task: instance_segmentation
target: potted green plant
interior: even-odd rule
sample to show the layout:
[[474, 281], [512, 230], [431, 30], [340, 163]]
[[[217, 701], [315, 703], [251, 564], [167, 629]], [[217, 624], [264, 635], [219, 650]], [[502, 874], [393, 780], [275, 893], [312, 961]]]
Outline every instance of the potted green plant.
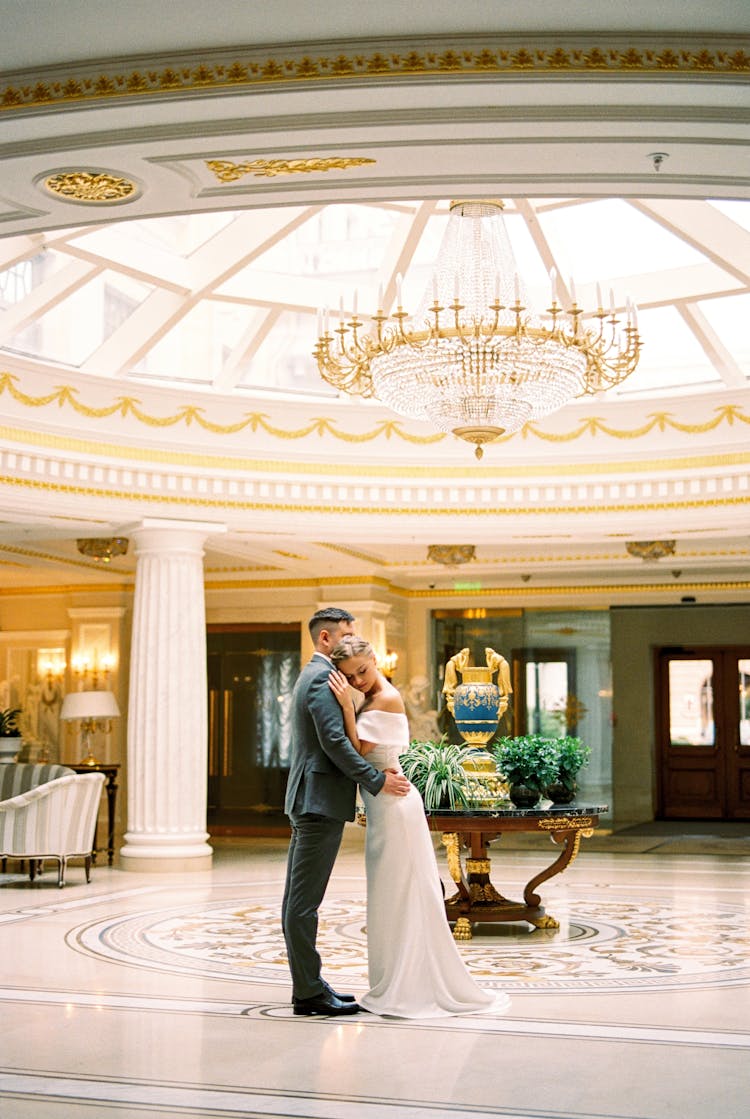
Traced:
[[493, 749], [498, 769], [508, 783], [510, 800], [517, 808], [533, 807], [539, 800], [546, 787], [557, 774], [557, 748], [555, 739], [539, 735], [516, 736], [497, 739]]
[[21, 708], [0, 709], [0, 763], [14, 761], [21, 748], [22, 738], [18, 725], [18, 719], [21, 713]]
[[556, 804], [569, 804], [575, 799], [577, 791], [577, 776], [580, 769], [587, 765], [590, 758], [591, 750], [589, 746], [583, 744], [580, 738], [571, 736], [565, 736], [556, 740], [557, 746], [557, 772], [551, 781], [546, 785], [545, 790], [546, 796]]
[[412, 741], [409, 748], [400, 758], [400, 763], [406, 776], [419, 791], [427, 811], [435, 811], [441, 808], [459, 809], [468, 807], [472, 801], [473, 781], [463, 764], [473, 755], [471, 748], [449, 744], [444, 739], [440, 741]]

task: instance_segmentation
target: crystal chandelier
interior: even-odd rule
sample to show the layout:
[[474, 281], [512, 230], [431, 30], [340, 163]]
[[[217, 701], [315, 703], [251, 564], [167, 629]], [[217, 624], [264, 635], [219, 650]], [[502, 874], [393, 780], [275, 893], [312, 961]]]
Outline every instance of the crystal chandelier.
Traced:
[[641, 346], [635, 306], [628, 300], [623, 320], [617, 315], [612, 291], [609, 310], [604, 310], [598, 284], [598, 309], [585, 317], [571, 282], [567, 309], [557, 299], [557, 274], [552, 269], [550, 303], [541, 317], [530, 308], [523, 281], [518, 273], [499, 201], [455, 201], [450, 204], [450, 214], [431, 282], [413, 318], [402, 309], [400, 275], [397, 279], [396, 311], [389, 316], [383, 312], [382, 289], [371, 332], [365, 332], [354, 301], [352, 318], [319, 314], [319, 337], [314, 353], [322, 377], [333, 386], [352, 395], [375, 398], [399, 414], [425, 421], [476, 446], [476, 458], [482, 458], [482, 445], [563, 407], [576, 397], [598, 393], [622, 382], [636, 367]]

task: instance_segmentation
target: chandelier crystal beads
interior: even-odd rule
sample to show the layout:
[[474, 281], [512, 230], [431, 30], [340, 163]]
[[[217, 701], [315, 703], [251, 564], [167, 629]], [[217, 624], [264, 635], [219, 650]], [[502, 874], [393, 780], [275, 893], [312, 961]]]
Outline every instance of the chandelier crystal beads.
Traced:
[[389, 316], [382, 310], [382, 293], [368, 333], [355, 308], [352, 317], [319, 315], [319, 337], [314, 353], [322, 378], [335, 387], [352, 395], [375, 398], [401, 415], [423, 420], [476, 446], [476, 457], [482, 457], [482, 445], [563, 407], [574, 398], [599, 392], [621, 383], [636, 367], [641, 346], [635, 307], [628, 301], [623, 320], [617, 313], [611, 292], [609, 310], [604, 311], [598, 285], [598, 309], [585, 317], [571, 281], [567, 309], [558, 300], [557, 276], [552, 269], [550, 303], [541, 317], [531, 309], [523, 280], [519, 277], [499, 201], [457, 201], [453, 202], [431, 281], [415, 314], [411, 319], [401, 304], [401, 278], [397, 278], [396, 311]]

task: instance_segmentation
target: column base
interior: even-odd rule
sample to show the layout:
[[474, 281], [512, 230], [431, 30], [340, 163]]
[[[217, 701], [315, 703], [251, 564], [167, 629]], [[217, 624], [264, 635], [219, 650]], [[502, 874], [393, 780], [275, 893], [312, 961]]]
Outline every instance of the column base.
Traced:
[[174, 872], [212, 869], [213, 850], [205, 840], [207, 835], [203, 833], [198, 836], [168, 837], [163, 838], [151, 835], [125, 834], [124, 844], [119, 853], [121, 869], [143, 872]]

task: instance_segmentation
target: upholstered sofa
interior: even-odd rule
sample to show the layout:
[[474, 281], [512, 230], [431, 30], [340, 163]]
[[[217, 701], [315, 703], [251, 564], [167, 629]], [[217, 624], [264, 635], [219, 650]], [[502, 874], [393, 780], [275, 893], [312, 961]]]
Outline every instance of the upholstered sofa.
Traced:
[[89, 883], [96, 822], [105, 775], [101, 773], [79, 774], [64, 766], [51, 764], [1, 763], [0, 768], [0, 858], [4, 869], [7, 858], [29, 860], [29, 871], [32, 882], [44, 859], [55, 859], [58, 864], [58, 886], [64, 886], [67, 862], [72, 857], [83, 857], [86, 879]]

